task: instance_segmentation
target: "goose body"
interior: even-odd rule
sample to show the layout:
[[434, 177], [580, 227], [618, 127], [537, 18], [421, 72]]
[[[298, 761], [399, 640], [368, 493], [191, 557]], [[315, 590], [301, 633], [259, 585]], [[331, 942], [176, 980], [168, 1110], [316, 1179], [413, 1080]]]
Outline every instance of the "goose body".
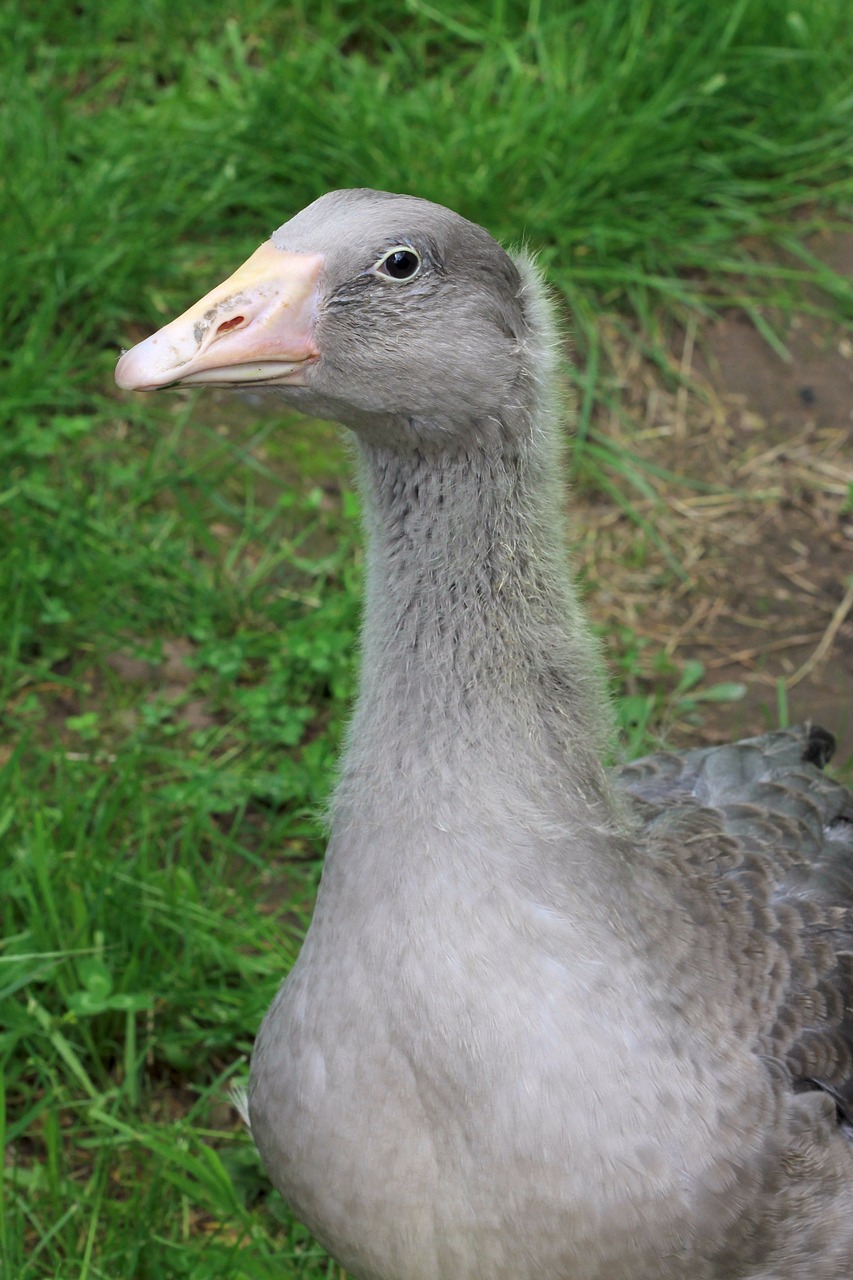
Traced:
[[278, 993], [257, 1038], [250, 1085], [251, 1128], [272, 1182], [356, 1280], [849, 1280], [853, 1273], [853, 797], [820, 771], [832, 749], [829, 735], [808, 725], [722, 748], [651, 757], [608, 774], [600, 764], [612, 732], [597, 659], [564, 565], [553, 318], [535, 270], [456, 213], [414, 198], [360, 190], [327, 194], [283, 226], [235, 275], [119, 361], [119, 385], [139, 389], [182, 384], [275, 386], [290, 405], [351, 427], [358, 445], [369, 555], [361, 687], [343, 762], [317, 909], [298, 961]]

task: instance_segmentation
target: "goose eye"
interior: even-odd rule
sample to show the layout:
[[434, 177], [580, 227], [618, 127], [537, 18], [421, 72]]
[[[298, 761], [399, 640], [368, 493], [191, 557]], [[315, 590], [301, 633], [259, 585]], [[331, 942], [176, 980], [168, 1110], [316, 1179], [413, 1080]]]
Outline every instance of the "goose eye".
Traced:
[[412, 249], [405, 247], [396, 247], [385, 254], [376, 265], [376, 271], [395, 280], [408, 280], [415, 276], [420, 270], [421, 262], [419, 255]]

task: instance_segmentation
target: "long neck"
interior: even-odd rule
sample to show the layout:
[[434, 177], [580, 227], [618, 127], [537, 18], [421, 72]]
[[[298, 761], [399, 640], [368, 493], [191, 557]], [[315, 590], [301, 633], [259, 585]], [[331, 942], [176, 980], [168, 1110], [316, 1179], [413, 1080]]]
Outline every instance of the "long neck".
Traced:
[[512, 422], [490, 423], [474, 437], [478, 443], [461, 453], [429, 456], [360, 443], [369, 549], [361, 689], [343, 767], [337, 805], [351, 816], [376, 796], [424, 813], [446, 801], [470, 810], [486, 787], [559, 824], [582, 818], [598, 828], [610, 818], [610, 803], [600, 759], [610, 740], [610, 717], [594, 645], [580, 615], [566, 565], [559, 458], [549, 413], [538, 420], [529, 409], [518, 407]]

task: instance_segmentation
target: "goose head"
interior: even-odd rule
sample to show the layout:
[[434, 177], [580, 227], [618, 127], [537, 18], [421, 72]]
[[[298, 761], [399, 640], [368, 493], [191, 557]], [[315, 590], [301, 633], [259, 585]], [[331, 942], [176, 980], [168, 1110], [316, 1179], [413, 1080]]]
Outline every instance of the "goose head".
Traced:
[[485, 230], [445, 208], [414, 197], [360, 189], [329, 192], [284, 224], [237, 271], [172, 322], [121, 356], [115, 373], [119, 387], [143, 391], [170, 386], [273, 387], [297, 410], [348, 425], [365, 437], [403, 448], [466, 442], [488, 423], [503, 419], [507, 405], [518, 403], [526, 366], [523, 349], [529, 331], [522, 300], [523, 284], [517, 265]]

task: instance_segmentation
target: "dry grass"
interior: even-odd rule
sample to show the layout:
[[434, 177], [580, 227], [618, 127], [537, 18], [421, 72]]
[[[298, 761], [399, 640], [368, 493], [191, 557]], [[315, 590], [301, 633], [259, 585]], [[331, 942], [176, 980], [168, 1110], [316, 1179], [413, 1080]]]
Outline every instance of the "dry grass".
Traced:
[[[797, 704], [824, 706], [833, 695], [841, 705], [853, 671], [853, 505], [853, 466], [849, 424], [824, 425], [811, 415], [791, 434], [786, 426], [756, 412], [745, 396], [716, 390], [709, 377], [693, 368], [696, 331], [688, 328], [672, 364], [691, 384], [674, 385], [655, 362], [642, 356], [614, 323], [604, 319], [601, 328], [602, 347], [608, 351], [614, 386], [609, 408], [594, 418], [596, 431], [624, 455], [642, 455], [642, 468], [652, 464], [687, 480], [642, 470], [651, 494], [631, 502], [648, 526], [646, 531], [607, 498], [582, 493], [575, 497], [573, 517], [581, 534], [578, 551], [585, 573], [596, 585], [590, 596], [591, 611], [608, 634], [629, 630], [646, 642], [640, 664], [649, 676], [660, 652], [677, 661], [700, 658], [710, 678], [745, 681], [750, 724], [762, 728], [761, 702], [784, 700], [788, 691], [798, 690]], [[730, 736], [731, 727], [718, 729], [713, 715], [704, 729], [711, 739]]]

